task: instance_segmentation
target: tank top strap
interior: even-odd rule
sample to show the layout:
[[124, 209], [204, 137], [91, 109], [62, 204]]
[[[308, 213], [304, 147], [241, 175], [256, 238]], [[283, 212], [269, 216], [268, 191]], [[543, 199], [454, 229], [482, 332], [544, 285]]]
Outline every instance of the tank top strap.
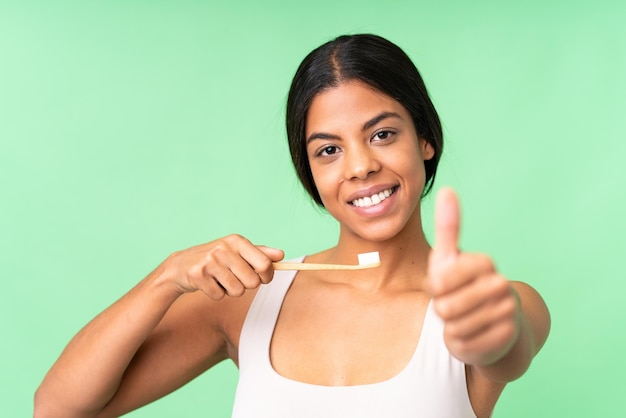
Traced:
[[[240, 334], [239, 353], [239, 368], [247, 371], [251, 367], [260, 366], [269, 362], [269, 349], [275, 327], [285, 296], [295, 277], [297, 271], [275, 271], [273, 279], [269, 284], [261, 285], [249, 309]], [[304, 256], [288, 261], [292, 262], [302, 262], [305, 257]]]

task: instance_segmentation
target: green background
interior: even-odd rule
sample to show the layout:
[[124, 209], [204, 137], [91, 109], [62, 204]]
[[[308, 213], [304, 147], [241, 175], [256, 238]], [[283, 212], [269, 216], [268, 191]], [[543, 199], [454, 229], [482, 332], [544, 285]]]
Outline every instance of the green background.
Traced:
[[[0, 1], [0, 275], [1, 281], [0, 416], [25, 417], [32, 414], [32, 396], [37, 386], [68, 340], [82, 325], [140, 280], [171, 252], [237, 231], [257, 243], [282, 247], [290, 258], [334, 245], [337, 229], [333, 219], [314, 208], [301, 190], [291, 168], [283, 126], [287, 88], [299, 62], [310, 49], [342, 33], [375, 32], [397, 43], [413, 58], [422, 73], [442, 119], [447, 143], [436, 186], [451, 185], [460, 193], [464, 216], [462, 248], [488, 252], [508, 277], [529, 282], [543, 294], [554, 316], [551, 337], [525, 376], [507, 387], [496, 409], [495, 417], [626, 417], [624, 298], [626, 139], [626, 3], [594, 1], [467, 2], [385, 1], [242, 2], [178, 1]], [[229, 417], [236, 380], [236, 368], [225, 362], [177, 392], [129, 415], [133, 417]], [[432, 195], [424, 203], [427, 234], [431, 236]]]

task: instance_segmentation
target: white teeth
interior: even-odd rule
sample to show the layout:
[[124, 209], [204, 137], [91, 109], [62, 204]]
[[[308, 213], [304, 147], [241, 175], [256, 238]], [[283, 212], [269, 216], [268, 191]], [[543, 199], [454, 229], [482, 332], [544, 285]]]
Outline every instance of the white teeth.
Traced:
[[354, 206], [361, 207], [367, 207], [375, 205], [380, 203], [389, 197], [392, 193], [392, 189], [388, 189], [376, 194], [369, 197], [360, 198], [356, 199], [351, 202]]

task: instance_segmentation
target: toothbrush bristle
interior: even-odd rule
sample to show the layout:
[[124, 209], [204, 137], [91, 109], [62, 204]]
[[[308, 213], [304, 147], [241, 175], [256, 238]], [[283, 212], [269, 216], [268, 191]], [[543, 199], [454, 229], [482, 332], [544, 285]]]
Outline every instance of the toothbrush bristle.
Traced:
[[367, 253], [364, 253], [358, 254], [358, 264], [361, 265], [365, 265], [380, 264], [380, 260], [379, 253], [377, 252], [371, 252]]

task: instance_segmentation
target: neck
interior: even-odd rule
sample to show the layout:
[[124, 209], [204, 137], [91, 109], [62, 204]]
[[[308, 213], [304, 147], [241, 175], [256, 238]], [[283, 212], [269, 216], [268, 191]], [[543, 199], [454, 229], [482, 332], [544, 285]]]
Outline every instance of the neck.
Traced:
[[328, 262], [355, 264], [357, 260], [357, 254], [376, 251], [380, 254], [381, 267], [369, 270], [361, 270], [345, 276], [351, 283], [369, 288], [382, 288], [388, 286], [408, 286], [421, 288], [426, 274], [428, 257], [430, 246], [425, 237], [419, 218], [417, 224], [407, 225], [400, 233], [389, 239], [380, 241], [370, 241], [344, 230], [341, 231], [337, 246], [325, 252]]

